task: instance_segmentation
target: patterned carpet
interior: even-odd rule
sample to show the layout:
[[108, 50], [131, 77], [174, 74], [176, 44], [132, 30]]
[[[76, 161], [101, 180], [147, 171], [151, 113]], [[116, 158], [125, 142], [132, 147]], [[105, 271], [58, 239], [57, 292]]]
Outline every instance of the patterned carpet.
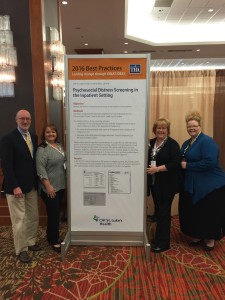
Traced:
[[[40, 228], [38, 240], [42, 248], [40, 252], [31, 253], [33, 259], [31, 264], [23, 264], [15, 257], [13, 248], [11, 227], [0, 227], [0, 299], [20, 299], [29, 300], [33, 299], [56, 300], [60, 299], [77, 300], [91, 299], [102, 300], [152, 300], [184, 300], [188, 299], [199, 300], [217, 300], [225, 299], [225, 239], [217, 243], [213, 252], [205, 252], [200, 245], [193, 248], [188, 245], [189, 239], [179, 232], [178, 217], [173, 217], [172, 224], [172, 238], [171, 249], [161, 254], [150, 253], [150, 262], [146, 262], [144, 247], [71, 246], [64, 262], [61, 262], [59, 255], [51, 250], [45, 240], [45, 228]], [[64, 225], [61, 229], [62, 238], [65, 234], [66, 229]]]

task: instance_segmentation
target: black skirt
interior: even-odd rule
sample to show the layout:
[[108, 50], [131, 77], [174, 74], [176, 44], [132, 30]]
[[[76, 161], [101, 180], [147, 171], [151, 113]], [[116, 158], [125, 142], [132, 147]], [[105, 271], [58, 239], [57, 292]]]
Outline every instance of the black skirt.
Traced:
[[225, 185], [223, 187], [212, 192], [202, 199], [196, 204], [193, 204], [190, 194], [183, 191], [180, 192], [179, 199], [179, 210], [180, 228], [183, 233], [189, 236], [194, 238], [205, 239], [211, 239], [220, 240], [225, 234]]

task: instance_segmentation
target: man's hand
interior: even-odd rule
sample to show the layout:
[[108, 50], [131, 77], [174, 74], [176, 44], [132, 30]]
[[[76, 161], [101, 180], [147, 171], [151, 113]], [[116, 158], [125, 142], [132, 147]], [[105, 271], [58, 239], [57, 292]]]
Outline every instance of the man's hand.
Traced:
[[20, 187], [15, 188], [13, 191], [15, 199], [16, 198], [23, 198], [23, 193]]

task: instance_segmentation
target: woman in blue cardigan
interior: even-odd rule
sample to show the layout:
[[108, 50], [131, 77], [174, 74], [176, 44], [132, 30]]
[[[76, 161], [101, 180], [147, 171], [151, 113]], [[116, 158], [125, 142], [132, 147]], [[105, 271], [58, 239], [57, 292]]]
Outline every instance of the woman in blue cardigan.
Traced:
[[220, 240], [225, 234], [225, 173], [221, 168], [219, 164], [219, 151], [218, 146], [212, 138], [201, 132], [201, 117], [198, 111], [194, 111], [186, 116], [187, 131], [191, 138], [184, 142], [181, 148], [183, 159], [181, 163], [183, 171], [183, 186], [180, 193], [179, 206], [180, 227], [183, 233], [192, 237], [191, 245], [203, 244], [206, 251], [214, 250], [215, 240]]

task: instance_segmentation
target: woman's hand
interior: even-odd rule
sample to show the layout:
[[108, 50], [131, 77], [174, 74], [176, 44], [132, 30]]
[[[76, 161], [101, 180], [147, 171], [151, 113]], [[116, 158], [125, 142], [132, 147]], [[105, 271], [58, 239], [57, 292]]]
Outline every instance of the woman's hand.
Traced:
[[182, 161], [181, 164], [182, 169], [186, 169], [187, 162], [186, 161]]
[[52, 185], [49, 185], [46, 190], [47, 192], [48, 197], [53, 198], [55, 198], [56, 194], [55, 190]]
[[45, 186], [46, 192], [48, 196], [48, 197], [53, 198], [55, 198], [56, 194], [54, 187], [53, 187], [48, 179], [42, 178], [41, 180], [44, 186]]
[[149, 169], [148, 167], [146, 171], [148, 172], [146, 173], [152, 175], [158, 172], [159, 170], [157, 166], [155, 166], [149, 165]]

